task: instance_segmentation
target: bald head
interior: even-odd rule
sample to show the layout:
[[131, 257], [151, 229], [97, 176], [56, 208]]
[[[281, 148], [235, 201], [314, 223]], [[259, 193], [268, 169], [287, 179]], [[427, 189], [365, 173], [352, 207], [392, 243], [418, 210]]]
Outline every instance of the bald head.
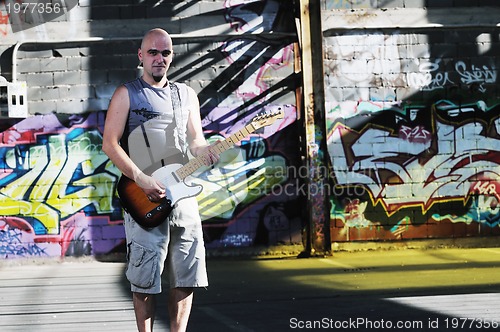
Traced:
[[164, 38], [172, 43], [170, 35], [164, 30], [160, 28], [155, 28], [146, 32], [142, 40], [141, 47], [142, 48], [144, 48], [145, 44], [149, 42], [153, 39], [155, 39], [160, 38], [158, 39]]
[[143, 74], [143, 79], [150, 84], [160, 86], [164, 85], [167, 80], [166, 73], [171, 63], [173, 55], [173, 49], [172, 40], [169, 34], [164, 29], [156, 28], [147, 32], [143, 38], [138, 54], [139, 59], [143, 64], [144, 73]]

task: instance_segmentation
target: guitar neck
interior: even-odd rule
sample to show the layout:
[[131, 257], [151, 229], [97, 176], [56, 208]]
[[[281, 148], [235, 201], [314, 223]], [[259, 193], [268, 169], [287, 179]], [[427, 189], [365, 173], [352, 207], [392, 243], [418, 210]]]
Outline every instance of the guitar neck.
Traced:
[[[227, 138], [226, 139], [215, 144], [213, 148], [219, 155], [223, 152], [231, 148], [236, 144], [255, 131], [256, 129], [252, 123], [250, 123], [240, 130]], [[181, 180], [183, 180], [187, 177], [192, 174], [201, 167], [205, 165], [203, 161], [203, 156], [199, 156], [192, 159], [186, 164], [175, 171], [176, 176]]]

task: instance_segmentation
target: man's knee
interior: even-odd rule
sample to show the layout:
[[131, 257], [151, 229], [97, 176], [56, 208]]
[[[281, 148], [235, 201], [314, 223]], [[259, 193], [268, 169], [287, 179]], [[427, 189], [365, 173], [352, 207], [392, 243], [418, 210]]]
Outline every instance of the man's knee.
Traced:
[[193, 293], [194, 288], [178, 287], [179, 288], [174, 288], [170, 289], [170, 298], [175, 300], [177, 301], [181, 301], [190, 297], [194, 294]]

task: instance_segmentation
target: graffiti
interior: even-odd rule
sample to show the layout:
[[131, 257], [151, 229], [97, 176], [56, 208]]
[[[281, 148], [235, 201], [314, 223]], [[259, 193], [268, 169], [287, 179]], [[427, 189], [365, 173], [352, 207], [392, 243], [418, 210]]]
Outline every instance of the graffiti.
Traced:
[[44, 248], [35, 243], [30, 241], [26, 241], [23, 231], [17, 228], [11, 228], [7, 222], [4, 220], [0, 222], [0, 257], [6, 258], [10, 257], [43, 256], [48, 256], [48, 255]]
[[220, 243], [221, 244], [226, 246], [237, 247], [247, 247], [251, 245], [253, 241], [253, 239], [247, 234], [226, 234], [222, 236]]
[[[293, 103], [295, 86], [294, 67], [293, 38], [272, 39], [243, 37], [230, 39], [219, 43], [216, 49], [211, 52], [212, 59], [222, 59], [223, 71], [199, 92], [203, 129], [211, 142], [228, 136], [243, 126], [261, 112], [271, 112], [277, 108], [285, 109], [285, 119], [265, 128], [222, 155], [218, 167], [196, 174], [196, 182], [203, 185], [205, 189], [198, 197], [208, 247], [229, 246], [249, 246], [259, 234], [254, 229], [259, 226], [252, 221], [259, 220], [260, 216], [254, 216], [255, 211], [251, 207], [270, 196], [275, 197], [282, 196], [291, 201], [297, 196], [277, 195], [271, 191], [277, 186], [281, 186], [289, 180], [280, 170], [287, 167], [290, 162], [288, 155], [289, 147], [283, 148], [283, 140], [288, 128], [295, 122], [297, 110]], [[287, 31], [285, 26], [280, 26], [276, 23], [289, 21], [291, 14], [286, 1], [226, 0], [224, 4], [224, 18], [234, 32], [252, 34], [274, 31]], [[284, 103], [283, 99], [291, 97], [291, 103]], [[184, 72], [183, 80], [190, 75]]]
[[6, 258], [36, 256], [74, 256], [93, 255], [107, 253], [113, 250], [122, 244], [124, 236], [124, 232], [123, 228], [111, 221], [109, 216], [87, 216], [82, 212], [78, 212], [60, 223], [60, 233], [56, 235], [37, 235], [31, 223], [25, 217], [4, 217], [0, 219], [0, 257]]
[[[0, 134], [0, 166], [2, 170], [0, 177], [0, 214], [4, 219], [3, 236], [0, 245], [4, 247], [4, 256], [45, 255], [53, 256], [69, 254], [74, 255], [95, 253], [113, 249], [121, 239], [113, 238], [99, 240], [99, 236], [90, 233], [89, 225], [97, 225], [101, 228], [122, 223], [121, 210], [114, 195], [114, 189], [119, 173], [101, 150], [102, 140], [100, 124], [103, 124], [103, 111], [81, 115], [44, 115], [31, 117], [14, 124]], [[13, 247], [13, 243], [17, 244], [16, 251], [8, 249]], [[118, 230], [116, 234], [124, 234]], [[13, 241], [22, 240], [18, 243]]]
[[[212, 121], [213, 117], [211, 112], [224, 112], [223, 123], [212, 123], [204, 128], [208, 131], [216, 132], [222, 129], [223, 124], [228, 124], [242, 114], [248, 111], [252, 112], [271, 102], [284, 93], [292, 92], [295, 87], [283, 86], [295, 84], [292, 80], [294, 71], [293, 44], [294, 38], [282, 38], [278, 40], [261, 38], [242, 37], [220, 42], [215, 50], [211, 51], [212, 61], [221, 60], [218, 64], [223, 70], [210, 83], [205, 86], [199, 95], [202, 117], [207, 121]], [[277, 22], [289, 20], [291, 14], [283, 1], [227, 0], [224, 4], [224, 16], [229, 25], [234, 31], [251, 35], [273, 31], [282, 31], [283, 27], [276, 26]], [[190, 72], [183, 71], [179, 79], [184, 80], [189, 79]], [[274, 85], [285, 87], [284, 91], [275, 91]], [[284, 76], [281, 83], [278, 79], [283, 76], [286, 72], [291, 78]]]
[[257, 233], [253, 243], [256, 245], [264, 245], [284, 243], [299, 243], [301, 240], [300, 235], [297, 231], [301, 226], [301, 214], [300, 212], [301, 206], [295, 202], [291, 201], [275, 202], [268, 203], [262, 210], [260, 214], [259, 222], [256, 229]]
[[488, 226], [493, 227], [499, 226], [500, 222], [500, 182], [497, 180], [479, 180], [474, 184], [472, 182], [469, 194], [472, 202], [470, 209], [467, 214], [468, 219], [466, 222], [470, 223], [470, 220], [480, 222]]
[[399, 131], [399, 134], [402, 139], [406, 141], [418, 143], [422, 143], [429, 142], [431, 139], [431, 133], [423, 127], [421, 126], [417, 126], [413, 128], [403, 125], [402, 125]]
[[0, 35], [7, 36], [8, 32], [8, 27], [9, 21], [8, 14], [7, 14], [2, 11], [0, 11]]
[[351, 199], [347, 198], [347, 202], [343, 205], [345, 205], [344, 213], [345, 217], [345, 224], [350, 227], [365, 227], [369, 225], [369, 221], [365, 218], [364, 213], [366, 209], [367, 202], [363, 202], [359, 199]]
[[[333, 90], [331, 95], [346, 104], [350, 101], [361, 101], [396, 100], [400, 99], [391, 87], [406, 86], [426, 92], [456, 88], [460, 86], [464, 86], [482, 93], [487, 92], [487, 86], [496, 83], [497, 75], [495, 65], [483, 65], [473, 64], [469, 66], [463, 61], [455, 61], [444, 58], [430, 59], [428, 54], [418, 56], [419, 60], [414, 60], [418, 65], [418, 71], [403, 72], [403, 68], [409, 65], [401, 61], [407, 51], [400, 48], [399, 44], [405, 44], [404, 37], [396, 35], [386, 35], [375, 33], [369, 35], [353, 33], [325, 39], [325, 46], [328, 51], [328, 58], [332, 60], [325, 62], [326, 70], [326, 81], [329, 87], [355, 87], [349, 91], [343, 91], [341, 97], [336, 95], [338, 91]], [[375, 93], [367, 88], [384, 87], [383, 92]]]
[[498, 198], [498, 190], [494, 197], [490, 196], [478, 195], [473, 198], [472, 202], [471, 207], [467, 215], [471, 220], [480, 222], [490, 227], [498, 227], [500, 224], [500, 201]]
[[394, 237], [398, 238], [399, 237], [400, 237], [408, 230], [411, 223], [410, 218], [406, 217], [399, 222], [393, 227], [390, 230]]
[[239, 31], [257, 33], [267, 31], [271, 31], [280, 5], [278, 1], [244, 0], [226, 0], [224, 4], [225, 12], [224, 16], [226, 20], [235, 31]]
[[[3, 233], [4, 241], [0, 241], [6, 256], [37, 255], [43, 254], [52, 255], [58, 251], [64, 255], [92, 254], [101, 250], [110, 250], [124, 239], [123, 231], [113, 231], [119, 235], [116, 239], [98, 240], [103, 234], [97, 235], [91, 231], [122, 223], [120, 206], [113, 192], [120, 174], [101, 150], [102, 140], [101, 132], [96, 122], [102, 120], [102, 114], [93, 114], [86, 118], [74, 117], [68, 122], [66, 117], [51, 114], [29, 118], [18, 123], [3, 132], [1, 136], [0, 162], [3, 172], [0, 178], [0, 215], [21, 221], [15, 224], [11, 223], [9, 232]], [[265, 139], [294, 121], [294, 110], [289, 107], [285, 119], [263, 129], [260, 134], [249, 137], [238, 146], [225, 152], [218, 167], [201, 172], [196, 180], [206, 188], [202, 195], [198, 196], [202, 218], [209, 223], [220, 224], [223, 219], [227, 223], [237, 218], [237, 213], [268, 193], [273, 186], [286, 180], [286, 178], [275, 176], [276, 170], [286, 168], [285, 157], [270, 151]], [[4, 240], [15, 234], [28, 236], [13, 250], [14, 239]], [[230, 240], [243, 239], [242, 237], [224, 235], [224, 246]], [[225, 133], [229, 134], [235, 130], [240, 123], [236, 123], [234, 128], [230, 126]], [[50, 247], [40, 250], [42, 243], [50, 243]], [[213, 135], [210, 140], [217, 140], [223, 136]], [[242, 245], [250, 245], [246, 239]]]
[[439, 215], [433, 213], [432, 218], [437, 221], [450, 221], [453, 223], [463, 223], [469, 225], [476, 222], [486, 226], [489, 228], [500, 227], [500, 201], [496, 197], [485, 195], [473, 195], [469, 200], [470, 208], [464, 215], [448, 214]]
[[436, 59], [436, 62], [428, 62], [420, 65], [418, 73], [413, 72], [408, 74], [408, 86], [419, 89], [423, 91], [432, 91], [436, 89], [442, 89], [446, 86], [455, 83], [449, 78], [449, 73], [444, 70], [439, 71], [440, 69], [440, 61]]
[[102, 139], [100, 132], [75, 129], [67, 134], [59, 134], [39, 135], [35, 144], [30, 146], [17, 145], [11, 148], [2, 148], [0, 152], [5, 162], [4, 167], [12, 170], [9, 174], [0, 179], [0, 195], [2, 203], [0, 214], [5, 216], [14, 215], [21, 215], [33, 219], [35, 234], [59, 234], [59, 221], [91, 205], [99, 213], [111, 213], [113, 209], [111, 200], [117, 171], [112, 172], [107, 164], [109, 160], [105, 155], [99, 152]]
[[196, 176], [195, 182], [202, 185], [205, 189], [197, 198], [199, 203], [202, 220], [207, 220], [216, 216], [219, 224], [221, 219], [232, 220], [237, 209], [250, 204], [263, 196], [268, 194], [275, 185], [280, 184], [287, 179], [278, 175], [278, 171], [286, 166], [286, 160], [281, 156], [268, 153], [263, 140], [255, 136], [243, 141], [241, 147], [236, 147], [223, 153], [217, 167], [206, 171]]
[[[346, 186], [363, 186], [367, 189], [373, 205], [381, 204], [389, 216], [406, 207], [420, 207], [423, 214], [435, 204], [455, 200], [461, 201], [465, 206], [472, 194], [491, 195], [498, 202], [499, 187], [494, 181], [500, 177], [500, 160], [499, 139], [493, 135], [487, 135], [488, 129], [484, 122], [471, 120], [466, 123], [456, 125], [445, 123], [440, 117], [435, 117], [432, 133], [422, 127], [415, 127], [410, 131], [407, 126], [401, 126], [398, 136], [393, 134], [393, 126], [386, 129], [368, 125], [358, 131], [341, 124], [334, 125], [329, 141], [329, 150], [334, 166], [333, 174], [338, 185]], [[408, 132], [419, 133], [420, 140], [412, 136]]]
[[[358, 32], [348, 34], [329, 32], [333, 35], [325, 38], [325, 63], [326, 100], [329, 156], [333, 165], [330, 219], [332, 223], [332, 236], [336, 241], [424, 238], [436, 236], [475, 236], [498, 229], [498, 187], [494, 184], [500, 173], [499, 129], [496, 64], [493, 56], [487, 56], [483, 53], [476, 56], [458, 57], [445, 50], [436, 57], [432, 34], [385, 34]], [[414, 47], [412, 39], [421, 37], [430, 40], [429, 47]], [[327, 1], [327, 8], [331, 9], [349, 6], [346, 1]], [[476, 32], [467, 35], [474, 49]]]
[[[419, 65], [419, 73], [408, 73], [408, 85], [411, 87], [417, 88], [423, 91], [432, 91], [438, 89], [442, 89], [456, 83], [450, 78], [450, 74], [445, 69], [441, 69], [441, 61], [437, 60], [434, 62], [429, 62]], [[467, 70], [467, 66], [462, 60], [455, 63], [455, 70], [459, 77], [461, 82], [468, 86], [477, 85], [480, 92], [487, 92], [483, 84], [495, 83], [497, 79], [496, 70], [492, 69], [485, 65], [481, 68], [472, 64], [471, 70]]]
[[[285, 140], [285, 135], [297, 134], [290, 127], [295, 123], [297, 111], [293, 103], [295, 90], [293, 38], [273, 39], [260, 38], [259, 32], [282, 31], [283, 15], [291, 15], [282, 1], [226, 1], [223, 6], [224, 18], [236, 32], [249, 32], [252, 38], [231, 38], [224, 42], [218, 42], [218, 47], [212, 52], [214, 68], [226, 68], [199, 93], [203, 125], [207, 137], [211, 142], [228, 136], [239, 129], [261, 112], [280, 107], [285, 109], [285, 119], [258, 131], [222, 156], [218, 167], [202, 170], [196, 174], [196, 181], [204, 186], [203, 194], [197, 196], [209, 246], [248, 246], [253, 243], [259, 218], [252, 207], [259, 201], [278, 199], [268, 196], [273, 186], [282, 184], [288, 178], [275, 175], [278, 168], [286, 168], [290, 161], [286, 151], [293, 150], [293, 142]], [[21, 246], [26, 249], [17, 251], [17, 255], [85, 255], [109, 252], [124, 242], [122, 211], [114, 190], [120, 174], [101, 150], [104, 119], [105, 112], [93, 112], [81, 115], [49, 114], [34, 116], [15, 123], [4, 122], [0, 136], [0, 213], [11, 224], [0, 242], [6, 249], [10, 241], [15, 241], [14, 235], [22, 235]], [[200, 66], [186, 66], [181, 71], [169, 73], [169, 77], [178, 81], [189, 81], [200, 70]], [[146, 1], [148, 6], [157, 6], [159, 1]], [[295, 199], [282, 194], [284, 201]], [[291, 102], [283, 102], [287, 97]]]
[[488, 181], [478, 181], [472, 188], [471, 192], [476, 192], [481, 195], [488, 195], [495, 196], [500, 203], [500, 184], [496, 182]]
[[486, 90], [484, 86], [485, 83], [496, 83], [497, 77], [496, 70], [492, 69], [485, 65], [480, 68], [472, 64], [471, 71], [467, 70], [467, 65], [462, 61], [456, 62], [455, 68], [461, 78], [461, 81], [467, 85], [479, 84], [478, 90], [481, 92], [485, 92]]

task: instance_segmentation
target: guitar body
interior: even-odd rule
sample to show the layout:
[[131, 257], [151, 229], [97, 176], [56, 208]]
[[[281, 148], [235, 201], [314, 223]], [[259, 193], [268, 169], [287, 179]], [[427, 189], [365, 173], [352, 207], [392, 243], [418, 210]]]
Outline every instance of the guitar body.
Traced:
[[[155, 227], [163, 223], [169, 216], [179, 200], [189, 197], [193, 197], [199, 194], [202, 190], [202, 186], [198, 185], [192, 186], [186, 184], [184, 179], [195, 172], [199, 167], [203, 166], [204, 162], [201, 155], [189, 161], [186, 165], [176, 164], [171, 164], [160, 168], [153, 173], [152, 177], [161, 182], [165, 189], [165, 196], [160, 202], [151, 202], [141, 188], [132, 180], [124, 176], [120, 178], [117, 188], [118, 194], [123, 207], [134, 219], [139, 224], [145, 228], [150, 228]], [[216, 144], [211, 147], [219, 154], [231, 147], [256, 130], [262, 127], [272, 124], [276, 119], [284, 117], [284, 112], [280, 107], [278, 111], [272, 114], [265, 114], [254, 118], [251, 123], [246, 126], [223, 141]]]
[[183, 181], [178, 179], [174, 172], [182, 166], [181, 164], [172, 164], [163, 167], [155, 171], [151, 176], [161, 182], [165, 187], [165, 197], [157, 202], [151, 202], [141, 188], [132, 180], [127, 177], [122, 175], [118, 183], [117, 188], [121, 203], [123, 207], [132, 217], [138, 224], [145, 228], [151, 228], [156, 227], [163, 223], [169, 216], [179, 200], [189, 197], [193, 197], [199, 194], [202, 190], [202, 186], [198, 185], [194, 186], [189, 186]]

